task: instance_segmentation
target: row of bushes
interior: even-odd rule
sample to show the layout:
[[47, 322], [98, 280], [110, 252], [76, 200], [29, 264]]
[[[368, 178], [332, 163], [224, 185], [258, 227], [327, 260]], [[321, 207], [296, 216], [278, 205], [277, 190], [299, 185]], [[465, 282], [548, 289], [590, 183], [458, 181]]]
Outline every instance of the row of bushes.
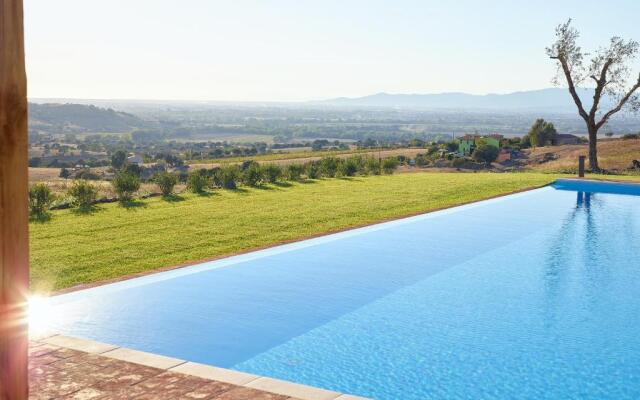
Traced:
[[[227, 189], [236, 189], [238, 185], [257, 186], [268, 183], [275, 184], [281, 181], [300, 181], [304, 179], [313, 179], [362, 175], [392, 174], [399, 164], [398, 158], [392, 157], [381, 160], [371, 157], [355, 156], [343, 159], [332, 157], [327, 157], [304, 164], [292, 164], [282, 167], [275, 164], [262, 164], [252, 161], [245, 162], [240, 165], [231, 165], [210, 169], [202, 169], [190, 172], [186, 180], [187, 188], [194, 193], [202, 193], [208, 189], [220, 188]], [[97, 187], [85, 180], [75, 180], [66, 195], [72, 199], [71, 204], [81, 210], [88, 210], [97, 202], [98, 191]], [[32, 185], [29, 191], [29, 209], [32, 217], [39, 218], [46, 215], [56, 197], [45, 183]], [[140, 177], [124, 169], [118, 172], [111, 183], [119, 201], [124, 202], [131, 201], [141, 185]], [[179, 180], [178, 175], [167, 172], [161, 172], [154, 175], [152, 180], [158, 187], [163, 196], [171, 196]]]

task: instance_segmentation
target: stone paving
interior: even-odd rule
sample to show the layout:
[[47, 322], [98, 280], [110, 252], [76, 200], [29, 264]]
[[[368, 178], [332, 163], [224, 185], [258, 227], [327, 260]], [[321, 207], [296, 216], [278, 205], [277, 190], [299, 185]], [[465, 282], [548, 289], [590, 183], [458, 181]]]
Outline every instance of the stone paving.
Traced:
[[39, 342], [31, 342], [29, 351], [30, 391], [30, 399], [75, 399], [79, 400], [90, 399], [135, 399], [139, 400], [150, 399], [172, 399], [259, 400], [296, 400], [294, 398], [227, 383], [205, 379], [124, 361], [99, 355]]

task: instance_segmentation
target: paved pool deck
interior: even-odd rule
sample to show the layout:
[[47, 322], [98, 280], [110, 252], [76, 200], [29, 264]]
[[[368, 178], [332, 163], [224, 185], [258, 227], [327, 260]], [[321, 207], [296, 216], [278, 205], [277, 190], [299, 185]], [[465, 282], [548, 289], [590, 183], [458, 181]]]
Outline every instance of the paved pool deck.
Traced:
[[103, 400], [130, 399], [147, 399], [260, 400], [363, 400], [364, 398], [274, 379], [138, 351], [93, 341], [60, 335], [50, 335], [31, 340], [29, 346], [30, 399], [74, 399], [78, 400], [95, 399]]

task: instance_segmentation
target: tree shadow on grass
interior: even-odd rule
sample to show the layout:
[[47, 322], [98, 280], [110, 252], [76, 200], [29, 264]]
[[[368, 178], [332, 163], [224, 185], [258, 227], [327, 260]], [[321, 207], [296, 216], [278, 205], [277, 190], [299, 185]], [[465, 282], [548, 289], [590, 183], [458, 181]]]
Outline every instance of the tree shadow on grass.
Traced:
[[90, 215], [104, 210], [105, 209], [94, 204], [89, 206], [73, 208], [71, 211], [73, 214], [80, 215]]
[[138, 200], [127, 200], [123, 201], [120, 201], [120, 206], [126, 209], [133, 209], [144, 208], [148, 207], [148, 204], [142, 201]]
[[290, 182], [286, 181], [278, 181], [272, 184], [275, 186], [281, 188], [288, 188], [293, 186], [294, 185]]
[[304, 180], [297, 181], [297, 183], [302, 184], [313, 184], [317, 183], [319, 179], [302, 179]]
[[356, 182], [361, 182], [362, 180], [363, 179], [358, 177], [352, 176], [341, 176], [343, 177], [338, 177], [337, 179], [345, 181]]
[[52, 216], [51, 213], [47, 212], [43, 212], [43, 213], [34, 214], [29, 216], [29, 220], [30, 222], [41, 223], [45, 223], [51, 220]]
[[275, 188], [269, 184], [259, 184], [261, 185], [253, 186], [252, 187], [252, 188], [260, 190], [267, 190], [265, 191], [275, 190]]
[[164, 201], [173, 203], [185, 201], [185, 198], [181, 195], [173, 193], [174, 194], [165, 195], [161, 197]]
[[229, 190], [231, 192], [239, 194], [245, 195], [249, 194], [249, 190], [247, 188], [241, 187], [237, 187], [234, 189], [226, 189]]

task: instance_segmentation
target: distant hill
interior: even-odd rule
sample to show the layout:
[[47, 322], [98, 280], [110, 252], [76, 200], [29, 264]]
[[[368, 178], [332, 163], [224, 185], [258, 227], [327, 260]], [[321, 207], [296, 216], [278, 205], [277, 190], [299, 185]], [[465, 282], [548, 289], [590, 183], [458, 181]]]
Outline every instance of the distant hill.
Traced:
[[145, 121], [131, 114], [114, 110], [109, 108], [102, 108], [91, 105], [73, 104], [43, 104], [29, 103], [29, 131], [34, 132], [63, 133], [108, 132], [128, 132], [146, 125]]
[[[464, 93], [416, 94], [398, 94], [380, 93], [368, 96], [356, 98], [349, 98], [345, 97], [327, 100], [320, 103], [345, 106], [388, 107], [402, 107], [440, 109], [473, 109], [530, 110], [534, 109], [564, 111], [575, 111], [575, 106], [567, 89], [563, 88], [549, 88], [547, 89], [517, 92], [506, 94], [498, 94], [476, 95]], [[579, 94], [586, 107], [590, 107], [592, 94], [591, 89], [580, 89]]]

